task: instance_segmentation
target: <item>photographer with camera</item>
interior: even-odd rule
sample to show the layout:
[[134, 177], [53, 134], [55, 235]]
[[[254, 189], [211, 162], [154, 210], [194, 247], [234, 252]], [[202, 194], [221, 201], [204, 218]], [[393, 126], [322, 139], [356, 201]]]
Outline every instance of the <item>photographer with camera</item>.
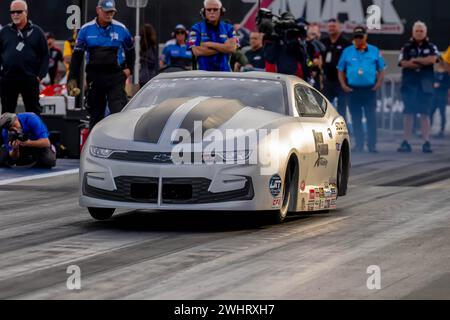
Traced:
[[269, 9], [260, 9], [257, 19], [258, 31], [264, 34], [264, 54], [267, 72], [274, 72], [291, 75], [295, 75], [307, 81], [310, 79], [310, 69], [308, 66], [308, 56], [305, 44], [307, 33], [307, 23], [304, 21], [297, 23], [295, 18], [290, 12], [286, 12], [279, 16], [274, 15]]
[[3, 136], [4, 144], [0, 149], [0, 166], [29, 166], [43, 168], [51, 168], [56, 166], [56, 153], [54, 148], [51, 144], [49, 138], [49, 133], [47, 128], [41, 119], [35, 113], [25, 113], [21, 114], [5, 113], [0, 118], [0, 127]]
[[204, 0], [204, 6], [201, 11], [201, 15], [204, 20], [194, 25], [191, 30], [189, 41], [189, 46], [197, 59], [198, 70], [231, 72], [230, 59], [231, 55], [235, 53], [238, 46], [238, 41], [232, 25], [221, 21], [221, 17], [225, 14], [226, 11], [220, 0]]

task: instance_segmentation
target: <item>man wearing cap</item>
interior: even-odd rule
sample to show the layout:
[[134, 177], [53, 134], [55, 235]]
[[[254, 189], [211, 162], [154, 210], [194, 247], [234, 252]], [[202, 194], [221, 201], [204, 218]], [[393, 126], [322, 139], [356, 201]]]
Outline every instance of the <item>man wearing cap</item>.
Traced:
[[201, 12], [204, 20], [194, 25], [191, 29], [189, 40], [189, 46], [196, 58], [199, 70], [210, 71], [216, 71], [231, 72], [230, 59], [232, 54], [236, 52], [238, 45], [237, 37], [232, 25], [221, 21], [221, 17], [225, 12], [221, 0], [205, 0]]
[[368, 36], [366, 30], [363, 26], [359, 26], [354, 29], [354, 45], [345, 49], [340, 59], [338, 66], [338, 74], [340, 83], [344, 92], [348, 93], [349, 104], [354, 130], [356, 145], [353, 152], [364, 152], [365, 136], [362, 124], [363, 109], [367, 122], [367, 127], [368, 139], [367, 143], [369, 153], [377, 153], [376, 145], [377, 139], [376, 106], [377, 108], [376, 92], [381, 88], [384, 78], [385, 63], [380, 51], [378, 48], [367, 43]]
[[186, 43], [187, 37], [187, 30], [185, 26], [180, 24], [175, 27], [174, 32], [174, 37], [176, 41], [174, 44], [170, 44], [165, 47], [163, 51], [161, 59], [162, 61], [162, 67], [180, 67], [188, 70], [192, 70], [192, 51], [188, 50]]
[[408, 153], [412, 152], [412, 148], [409, 142], [412, 137], [414, 118], [417, 114], [421, 114], [421, 125], [422, 137], [424, 141], [422, 148], [423, 153], [432, 153], [430, 138], [430, 117], [434, 90], [433, 86], [434, 82], [434, 69], [433, 65], [437, 62], [438, 54], [438, 50], [436, 46], [427, 39], [427, 27], [423, 22], [417, 21], [413, 27], [413, 38], [402, 48], [399, 60], [399, 66], [403, 68], [402, 73], [402, 86], [401, 90], [404, 104], [404, 140], [397, 151], [403, 153]]
[[330, 19], [327, 26], [328, 30], [328, 36], [323, 39], [322, 42], [325, 46], [325, 50], [323, 53], [324, 93], [328, 100], [334, 103], [335, 99], [337, 99], [337, 110], [339, 114], [346, 118], [347, 116], [347, 97], [339, 82], [337, 66], [344, 50], [352, 44], [344, 37], [341, 31], [341, 25], [337, 19]]
[[49, 52], [46, 38], [41, 28], [34, 24], [28, 20], [28, 6], [26, 2], [22, 0], [16, 0], [11, 3], [10, 9], [11, 23], [3, 28], [0, 32], [0, 58], [1, 96], [2, 112], [15, 112], [19, 94], [22, 96], [25, 107], [28, 112], [33, 112], [40, 115], [41, 109], [39, 101], [40, 87], [40, 81], [47, 75], [49, 62]]
[[16, 165], [21, 166], [25, 165], [43, 168], [53, 168], [56, 164], [56, 153], [54, 148], [51, 144], [49, 138], [49, 133], [47, 128], [40, 118], [35, 113], [25, 113], [21, 114], [5, 113], [0, 118], [0, 128], [4, 143], [0, 149], [0, 166], [11, 166]]
[[115, 0], [100, 0], [96, 9], [97, 18], [83, 26], [79, 31], [72, 59], [69, 77], [68, 88], [71, 95], [79, 95], [78, 82], [85, 51], [87, 54], [87, 64], [86, 68], [88, 88], [88, 102], [90, 117], [90, 125], [91, 129], [104, 118], [106, 104], [112, 114], [120, 112], [127, 103], [127, 96], [125, 90], [125, 82], [134, 69], [135, 57], [134, 41], [128, 29], [121, 23], [113, 19], [116, 11]]

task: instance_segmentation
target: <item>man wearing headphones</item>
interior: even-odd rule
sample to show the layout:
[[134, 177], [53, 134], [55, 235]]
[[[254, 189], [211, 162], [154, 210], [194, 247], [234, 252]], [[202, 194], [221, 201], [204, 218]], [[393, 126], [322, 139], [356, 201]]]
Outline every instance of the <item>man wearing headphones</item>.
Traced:
[[194, 25], [191, 30], [189, 42], [189, 46], [197, 59], [198, 70], [211, 71], [220, 71], [231, 72], [230, 59], [231, 55], [235, 53], [238, 45], [238, 41], [232, 25], [222, 22], [220, 17], [224, 15], [225, 10], [220, 0], [204, 0], [204, 7], [201, 11], [203, 21]]

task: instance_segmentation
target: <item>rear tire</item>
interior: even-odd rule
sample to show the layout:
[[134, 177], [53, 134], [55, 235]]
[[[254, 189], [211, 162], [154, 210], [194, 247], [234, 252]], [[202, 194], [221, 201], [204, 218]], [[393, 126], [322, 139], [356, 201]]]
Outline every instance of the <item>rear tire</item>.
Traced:
[[96, 220], [101, 221], [109, 220], [113, 215], [116, 209], [104, 208], [88, 208], [88, 210], [92, 218]]

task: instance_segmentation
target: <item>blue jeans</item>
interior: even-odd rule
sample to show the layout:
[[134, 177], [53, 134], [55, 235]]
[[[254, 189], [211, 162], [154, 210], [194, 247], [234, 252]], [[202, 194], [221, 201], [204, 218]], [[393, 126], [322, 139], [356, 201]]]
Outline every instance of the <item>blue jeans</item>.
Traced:
[[365, 144], [365, 135], [362, 124], [362, 120], [363, 110], [367, 121], [367, 144], [370, 151], [376, 149], [377, 139], [376, 107], [376, 92], [371, 89], [373, 88], [353, 88], [353, 92], [348, 95], [348, 99], [350, 111], [352, 118], [353, 129], [357, 148], [363, 149]]

